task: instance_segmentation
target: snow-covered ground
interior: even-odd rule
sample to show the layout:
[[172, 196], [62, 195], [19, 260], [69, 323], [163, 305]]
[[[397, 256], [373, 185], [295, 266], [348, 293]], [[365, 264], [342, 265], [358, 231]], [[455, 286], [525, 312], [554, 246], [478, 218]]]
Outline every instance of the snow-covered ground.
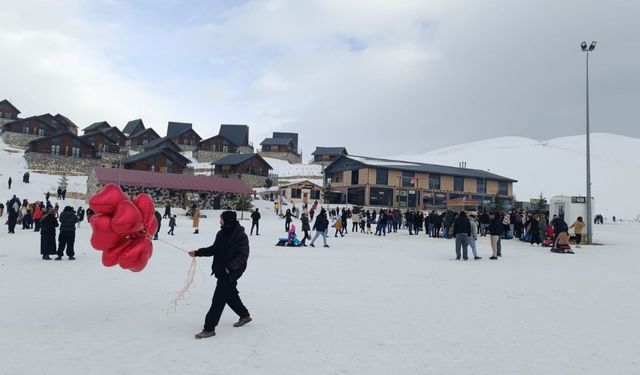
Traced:
[[321, 178], [322, 174], [322, 166], [314, 164], [291, 164], [288, 162], [283, 160], [271, 158], [263, 158], [272, 166], [273, 170], [272, 173], [276, 174], [280, 177], [290, 177], [294, 176], [301, 177], [317, 177]]
[[[506, 137], [483, 140], [471, 143], [442, 148], [418, 155], [407, 155], [390, 157], [394, 159], [448, 165], [457, 167], [459, 162], [466, 161], [469, 168], [486, 170], [518, 180], [514, 187], [514, 192], [518, 200], [527, 201], [532, 198], [538, 198], [541, 192], [547, 199], [556, 195], [586, 195], [585, 135], [556, 138], [546, 141], [517, 137]], [[613, 216], [630, 220], [640, 219], [640, 204], [633, 198], [635, 189], [640, 183], [640, 161], [637, 156], [640, 145], [640, 139], [607, 133], [596, 133], [591, 136], [592, 168], [592, 193], [595, 199], [595, 211], [609, 218]]]
[[276, 239], [284, 234], [284, 224], [269, 208], [271, 202], [255, 201], [263, 213], [261, 236], [251, 238], [251, 253], [248, 270], [239, 283], [239, 290], [255, 321], [240, 329], [230, 326], [238, 318], [226, 308], [214, 339], [194, 340], [193, 335], [201, 329], [214, 286], [209, 258], [197, 258], [196, 285], [173, 313], [166, 314], [169, 302], [183, 285], [191, 259], [167, 243], [187, 250], [210, 245], [217, 229], [217, 212], [207, 211], [199, 235], [194, 235], [189, 221], [181, 215], [175, 237], [166, 237], [166, 220], [162, 224], [161, 241], [154, 242], [155, 252], [146, 269], [139, 273], [101, 266], [100, 253], [89, 247], [90, 228], [84, 223], [77, 233], [77, 262], [40, 261], [38, 234], [18, 229], [14, 236], [0, 230], [0, 301], [0, 374], [450, 374], [640, 374], [640, 344], [637, 291], [640, 286], [638, 242], [640, 238], [640, 223], [623, 223], [598, 226], [594, 237], [605, 246], [585, 246], [574, 255], [561, 255], [517, 241], [505, 241], [502, 260], [488, 261], [489, 245], [484, 237], [478, 244], [483, 261], [453, 262], [453, 241], [398, 233], [383, 237], [350, 233], [343, 238], [330, 237], [331, 248], [275, 248]]

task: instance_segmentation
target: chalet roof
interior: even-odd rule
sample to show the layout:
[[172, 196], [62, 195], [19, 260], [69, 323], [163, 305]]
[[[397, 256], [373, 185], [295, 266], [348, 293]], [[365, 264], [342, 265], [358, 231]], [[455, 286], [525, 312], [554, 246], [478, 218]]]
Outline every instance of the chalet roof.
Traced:
[[[129, 136], [133, 135], [132, 132], [136, 131], [134, 130], [141, 131], [145, 129], [144, 122], [140, 119], [135, 119], [137, 120], [132, 120], [127, 123], [124, 128], [122, 132], [126, 135]], [[141, 129], [137, 128], [141, 127]]]
[[164, 136], [166, 137], [159, 138], [149, 142], [145, 145], [144, 144], [143, 148], [145, 151], [150, 150], [156, 148], [170, 147], [174, 147], [175, 150], [180, 150], [180, 147], [168, 136]]
[[244, 181], [236, 178], [224, 178], [216, 176], [197, 176], [185, 174], [162, 173], [145, 171], [111, 168], [97, 167], [93, 170], [99, 184], [113, 183], [121, 185], [138, 187], [174, 189], [180, 190], [200, 192], [211, 192], [241, 194], [250, 195], [254, 193], [253, 189]]
[[166, 135], [171, 138], [178, 136], [191, 129], [192, 129], [192, 123], [170, 122], [172, 121], [168, 122], [167, 131]]
[[329, 174], [337, 172], [359, 168], [363, 166], [384, 169], [411, 172], [473, 178], [483, 178], [500, 181], [517, 182], [516, 180], [505, 177], [481, 170], [453, 167], [441, 165], [420, 163], [414, 162], [393, 160], [370, 157], [351, 155], [343, 155], [326, 167], [325, 173]]
[[56, 114], [54, 117], [57, 121], [61, 123], [67, 128], [77, 128], [79, 127], [68, 118], [60, 114]]
[[221, 138], [234, 145], [237, 146], [233, 141], [220, 134], [218, 134], [203, 140], [200, 142], [206, 142], [211, 140], [215, 138]]
[[241, 147], [244, 146], [248, 146], [249, 126], [245, 125], [222, 124], [220, 127], [219, 134], [229, 140], [237, 146]]
[[89, 132], [91, 133], [86, 133], [82, 135], [78, 137], [84, 140], [94, 136], [99, 133], [103, 135], [103, 137], [111, 143], [117, 145], [118, 145], [118, 142], [112, 138], [107, 134], [106, 134], [104, 129], [99, 129], [99, 131]]
[[120, 164], [127, 164], [135, 162], [149, 158], [158, 154], [163, 153], [173, 160], [182, 162], [185, 166], [192, 162], [188, 158], [177, 152], [168, 147], [164, 147], [162, 148], [157, 148], [142, 152], [122, 159]]
[[100, 129], [100, 131], [104, 134], [108, 136], [110, 136], [109, 133], [115, 132], [119, 134], [120, 136], [125, 137], [126, 137], [117, 127], [113, 126], [109, 127], [111, 128], [105, 129]]
[[297, 149], [298, 147], [298, 133], [284, 132], [273, 132], [273, 138], [280, 138], [285, 139], [289, 138], [292, 139], [294, 147]]
[[83, 129], [84, 132], [92, 131], [93, 130], [97, 130], [105, 126], [110, 127], [108, 128], [112, 127], [105, 121], [101, 121], [99, 122], [95, 122]]
[[160, 137], [155, 131], [153, 128], [148, 128], [128, 136], [129, 139], [145, 135], [146, 134], [152, 132], [157, 138], [161, 138]]
[[0, 105], [5, 105], [9, 106], [12, 110], [18, 114], [21, 113], [13, 104], [6, 99], [0, 101]]
[[65, 131], [60, 131], [55, 133], [48, 136], [40, 137], [33, 140], [29, 142], [29, 144], [42, 142], [43, 141], [50, 139], [56, 138], [62, 136], [69, 135], [73, 138], [74, 138], [88, 146], [93, 148], [93, 145], [89, 142], [82, 138], [83, 137], [78, 136], [69, 130], [63, 130]]
[[294, 146], [294, 142], [293, 139], [289, 138], [265, 138], [261, 143], [261, 145], [266, 146], [277, 145], [281, 145], [285, 146], [290, 145]]
[[51, 129], [58, 130], [55, 127], [46, 121], [40, 116], [31, 116], [29, 117], [15, 120], [11, 122], [7, 123], [7, 125], [10, 124], [13, 126], [24, 122], [28, 122], [34, 119], [35, 119], [40, 123], [46, 126]]
[[256, 153], [250, 154], [234, 154], [228, 155], [216, 161], [211, 163], [212, 165], [219, 166], [223, 166], [227, 165], [232, 166], [238, 165], [250, 159], [257, 157], [261, 159], [268, 167], [269, 169], [273, 169], [260, 155]]
[[348, 155], [347, 151], [345, 147], [316, 147], [316, 149], [312, 154], [312, 155], [317, 156], [323, 156], [327, 155], [332, 156], [338, 156], [343, 154]]

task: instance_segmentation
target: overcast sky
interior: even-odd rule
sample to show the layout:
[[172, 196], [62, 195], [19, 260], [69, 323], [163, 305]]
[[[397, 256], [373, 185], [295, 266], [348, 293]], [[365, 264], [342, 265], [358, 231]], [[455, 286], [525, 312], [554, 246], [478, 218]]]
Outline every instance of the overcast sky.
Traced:
[[423, 152], [443, 146], [504, 135], [516, 135], [542, 139], [584, 133], [584, 55], [579, 48], [580, 41], [596, 39], [599, 44], [591, 56], [592, 130], [640, 137], [637, 109], [640, 99], [640, 1], [636, 0], [481, 0], [265, 0], [261, 1], [155, 0], [135, 1], [115, 0], [0, 0], [0, 100], [6, 97], [27, 116], [46, 112], [66, 114], [81, 127], [103, 119], [122, 128], [129, 119], [140, 118], [164, 136], [167, 121], [191, 122], [204, 138], [216, 134], [220, 123], [245, 123], [251, 126], [250, 135], [255, 144], [274, 131], [301, 132], [301, 146], [307, 155], [317, 146], [346, 146], [351, 153], [380, 156]]

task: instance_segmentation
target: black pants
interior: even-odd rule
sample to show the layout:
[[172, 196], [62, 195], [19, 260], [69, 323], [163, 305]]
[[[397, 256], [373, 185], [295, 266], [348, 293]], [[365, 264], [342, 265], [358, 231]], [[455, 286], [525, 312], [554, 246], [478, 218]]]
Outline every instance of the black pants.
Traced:
[[290, 223], [289, 221], [285, 221], [285, 232], [288, 232], [290, 228]]
[[250, 235], [251, 234], [252, 236], [254, 228], [255, 226], [256, 231], [256, 235], [260, 234], [259, 233], [259, 222], [257, 221], [253, 221], [252, 224]]
[[226, 304], [241, 318], [247, 317], [250, 315], [240, 298], [237, 288], [237, 282], [230, 274], [217, 279], [217, 284], [213, 295], [211, 307], [206, 316], [204, 327], [204, 331], [214, 331], [219, 322], [220, 318]]
[[352, 232], [356, 233], [358, 230], [358, 222], [352, 222]]
[[75, 256], [74, 248], [75, 238], [75, 232], [66, 232], [61, 231], [59, 234], [57, 256], [62, 257], [64, 254], [66, 247], [66, 252], [67, 256], [71, 257]]
[[575, 235], [576, 239], [576, 245], [580, 245], [581, 244], [582, 234], [577, 234]]
[[18, 221], [13, 219], [8, 221], [8, 232], [11, 233], [15, 233], [15, 229], [17, 222]]
[[170, 230], [168, 231], [168, 235], [174, 235], [174, 228], [176, 227], [170, 226]]
[[41, 235], [41, 255], [44, 257], [49, 257], [49, 255], [56, 254], [56, 242], [55, 235]]
[[35, 232], [39, 232], [40, 230], [40, 219], [34, 221], [35, 226], [34, 230]]

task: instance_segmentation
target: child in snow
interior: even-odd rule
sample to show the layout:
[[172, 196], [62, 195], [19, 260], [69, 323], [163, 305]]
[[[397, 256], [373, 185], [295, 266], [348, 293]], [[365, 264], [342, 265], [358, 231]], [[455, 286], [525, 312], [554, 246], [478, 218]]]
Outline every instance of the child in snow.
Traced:
[[338, 218], [335, 223], [335, 233], [334, 237], [337, 237], [338, 232], [343, 238], [344, 236], [344, 234], [342, 232], [342, 219], [340, 218]]
[[173, 215], [169, 220], [168, 226], [169, 224], [170, 230], [168, 231], [168, 235], [174, 235], [174, 229], [176, 226], [176, 215]]

